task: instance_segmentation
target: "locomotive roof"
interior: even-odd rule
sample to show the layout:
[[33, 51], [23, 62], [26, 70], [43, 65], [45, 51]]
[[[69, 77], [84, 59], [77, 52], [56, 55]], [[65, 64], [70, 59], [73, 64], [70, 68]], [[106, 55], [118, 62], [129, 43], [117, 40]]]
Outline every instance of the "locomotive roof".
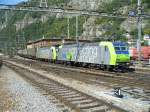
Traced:
[[[79, 45], [84, 44], [97, 44], [101, 42], [78, 42]], [[73, 43], [66, 43], [63, 45], [77, 45], [77, 43], [75, 42]]]
[[113, 42], [113, 45], [116, 46], [127, 46], [129, 44], [127, 42], [123, 42], [117, 41], [118, 42]]

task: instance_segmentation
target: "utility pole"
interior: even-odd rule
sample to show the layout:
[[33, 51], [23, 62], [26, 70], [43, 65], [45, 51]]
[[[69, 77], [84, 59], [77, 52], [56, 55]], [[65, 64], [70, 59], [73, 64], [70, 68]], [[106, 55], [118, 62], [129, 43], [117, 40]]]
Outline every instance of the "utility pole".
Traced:
[[69, 15], [67, 19], [68, 27], [68, 40], [70, 37], [70, 20]]
[[[11, 29], [12, 28], [8, 27], [8, 38], [7, 42], [8, 40], [7, 45], [7, 55], [11, 56], [12, 54], [12, 49], [11, 51], [12, 46], [12, 42], [13, 43], [11, 39]], [[8, 21], [8, 12], [6, 10], [5, 14], [5, 18], [6, 24], [7, 27]]]
[[18, 51], [19, 47], [19, 35], [20, 34], [16, 35], [16, 48], [17, 46], [16, 50]]
[[6, 10], [5, 13], [5, 21], [7, 27], [8, 18], [8, 14]]
[[87, 35], [86, 31], [87, 33], [87, 19], [85, 15], [84, 17], [85, 21], [84, 25], [85, 24], [84, 28], [85, 26], [85, 34], [84, 37], [85, 35], [84, 39], [88, 39]]
[[142, 22], [141, 15], [141, 9], [142, 11], [141, 7], [142, 9], [141, 4], [141, 0], [138, 0], [138, 9], [137, 7], [138, 13], [137, 21], [138, 33], [138, 37], [137, 44], [138, 58], [139, 64], [141, 64], [141, 40], [142, 34], [140, 33], [142, 33], [141, 29], [142, 31], [142, 27], [141, 22]]
[[[22, 36], [22, 43], [21, 47], [25, 48], [26, 44], [25, 33], [23, 29]], [[23, 27], [25, 27], [25, 26], [27, 23], [28, 22], [23, 20]]]
[[76, 42], [78, 45], [79, 40], [78, 35], [78, 14], [76, 17]]
[[[8, 31], [8, 35], [4, 35], [3, 37], [6, 38], [8, 36], [8, 40], [6, 40], [5, 44], [4, 48], [5, 46], [4, 52], [7, 54], [8, 51], [7, 46], [9, 42], [9, 28]], [[5, 28], [7, 26], [8, 22], [8, 13], [9, 12], [5, 11]]]

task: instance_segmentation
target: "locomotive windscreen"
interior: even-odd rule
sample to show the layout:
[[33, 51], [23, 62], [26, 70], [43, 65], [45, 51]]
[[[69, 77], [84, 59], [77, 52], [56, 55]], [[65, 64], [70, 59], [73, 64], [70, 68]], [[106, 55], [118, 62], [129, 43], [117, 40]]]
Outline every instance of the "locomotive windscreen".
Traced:
[[118, 54], [129, 54], [128, 49], [128, 44], [124, 42], [115, 42], [113, 44], [117, 55]]

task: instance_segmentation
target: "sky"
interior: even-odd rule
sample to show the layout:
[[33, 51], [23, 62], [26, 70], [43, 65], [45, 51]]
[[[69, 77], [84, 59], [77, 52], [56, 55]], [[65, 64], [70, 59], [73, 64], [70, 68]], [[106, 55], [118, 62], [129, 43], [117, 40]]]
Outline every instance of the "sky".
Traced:
[[0, 0], [0, 4], [6, 4], [9, 5], [7, 4], [12, 5], [19, 4], [17, 3], [24, 1], [28, 1], [26, 0]]

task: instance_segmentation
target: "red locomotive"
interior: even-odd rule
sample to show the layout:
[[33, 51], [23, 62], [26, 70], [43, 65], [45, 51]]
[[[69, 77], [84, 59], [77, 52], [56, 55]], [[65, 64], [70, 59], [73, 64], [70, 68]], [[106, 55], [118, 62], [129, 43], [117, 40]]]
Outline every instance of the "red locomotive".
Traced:
[[[142, 60], [149, 59], [150, 59], [150, 46], [142, 46], [141, 49], [141, 58]], [[137, 48], [132, 47], [128, 49], [130, 50], [129, 51], [131, 59], [135, 60], [138, 59], [138, 55]]]

